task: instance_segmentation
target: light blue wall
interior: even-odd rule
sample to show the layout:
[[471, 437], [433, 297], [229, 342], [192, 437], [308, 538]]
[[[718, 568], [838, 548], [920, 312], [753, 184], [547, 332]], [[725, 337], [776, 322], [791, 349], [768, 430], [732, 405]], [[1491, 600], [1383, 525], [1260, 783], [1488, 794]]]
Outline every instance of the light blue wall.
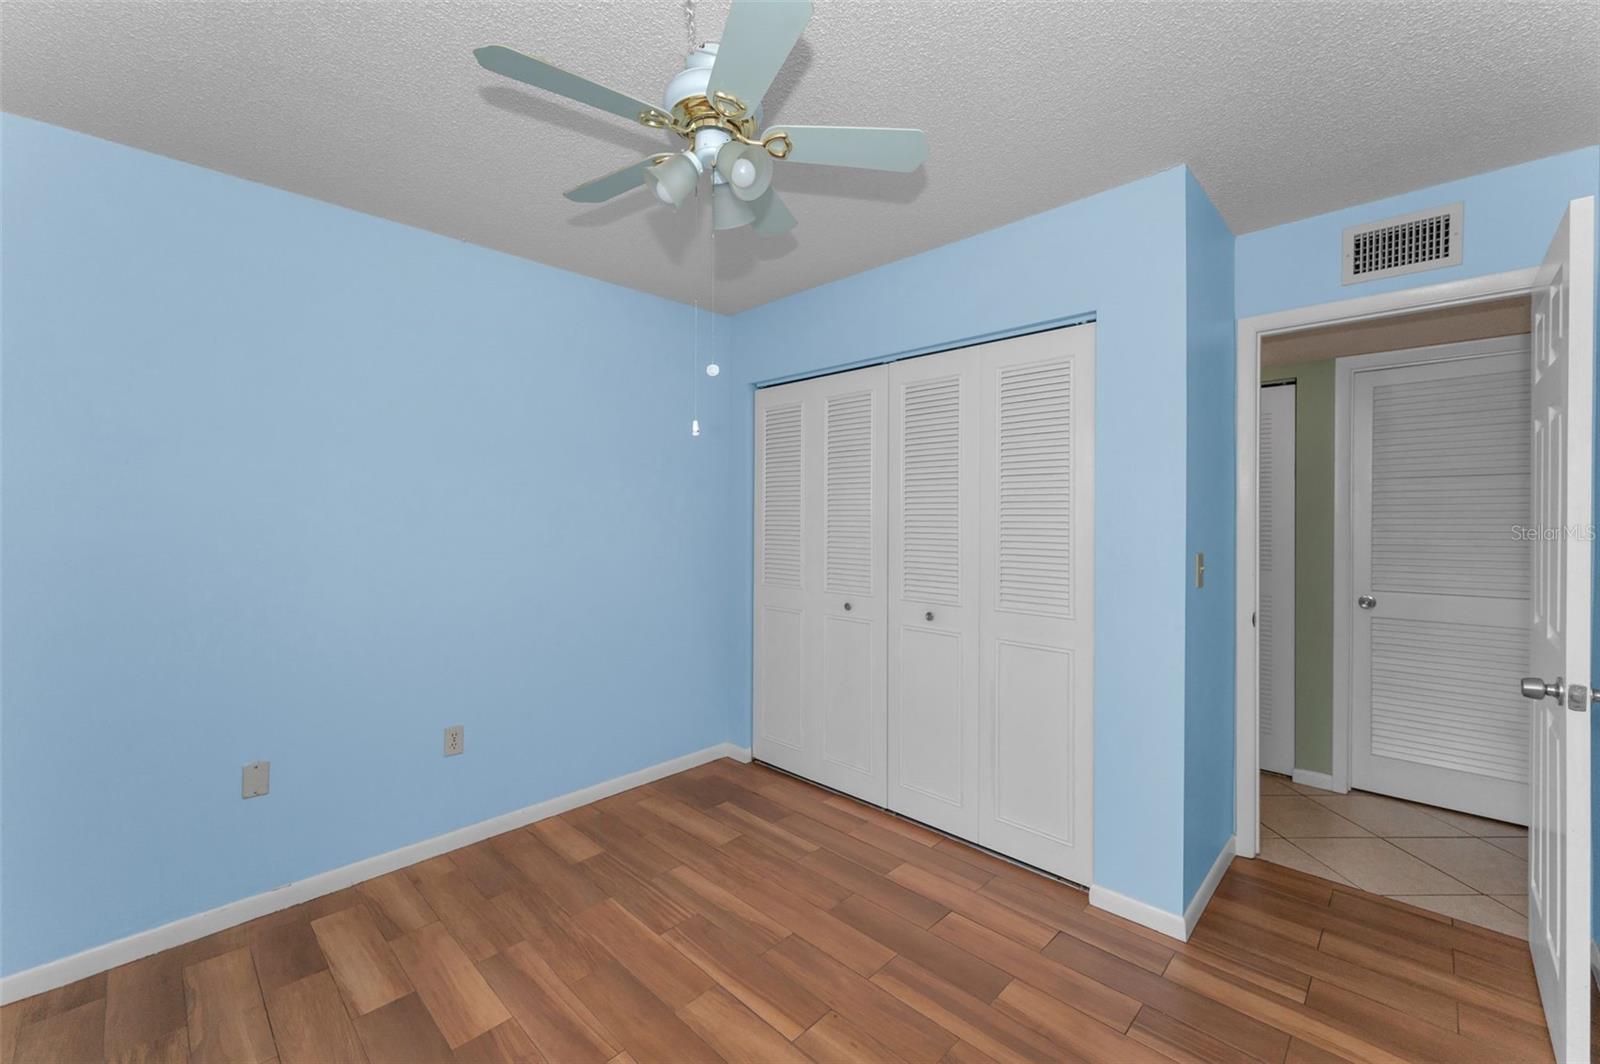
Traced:
[[[751, 390], [753, 384], [947, 348], [1085, 316], [1097, 317], [1095, 560], [1095, 882], [1173, 913], [1182, 908], [1184, 726], [1186, 315], [1185, 225], [1187, 173], [1180, 167], [943, 247], [762, 306], [734, 317], [735, 351], [728, 364], [744, 391], [731, 397], [740, 427], [735, 484], [745, 535], [737, 569], [750, 574]], [[739, 660], [741, 691], [748, 692], [750, 588], [746, 574], [739, 615], [746, 628]]]
[[[749, 642], [731, 615], [748, 532], [729, 510], [728, 376], [700, 380], [705, 437], [690, 439], [689, 308], [9, 115], [0, 125], [3, 213], [3, 658], [0, 961], [6, 974], [725, 740], [748, 692], [729, 676]], [[272, 760], [272, 794], [241, 802], [239, 766], [258, 757]], [[441, 758], [441, 728], [466, 724], [467, 754]]]
[[[1523, 268], [1539, 264], [1568, 201], [1594, 193], [1600, 180], [1600, 148], [1591, 147], [1451, 182], [1240, 236], [1237, 241], [1236, 305], [1238, 318]], [[1463, 261], [1459, 266], [1347, 286], [1340, 283], [1341, 233], [1347, 226], [1458, 201], [1465, 202]]]
[[1205, 587], [1197, 588], [1192, 578], [1186, 584], [1185, 772], [1183, 894], [1186, 906], [1234, 833], [1235, 665], [1235, 401], [1234, 236], [1191, 173], [1186, 179], [1187, 387], [1187, 537], [1189, 565], [1200, 551], [1206, 558]]
[[[1237, 313], [1240, 318], [1284, 309], [1535, 266], [1542, 262], [1552, 235], [1571, 199], [1600, 195], [1600, 147], [1590, 147], [1241, 236], [1237, 241]], [[1463, 263], [1457, 267], [1349, 286], [1339, 284], [1340, 234], [1345, 226], [1457, 201], [1465, 202]], [[1600, 885], [1600, 786], [1592, 790], [1594, 881]], [[1596, 567], [1593, 663], [1600, 669], [1600, 567]], [[1591, 721], [1592, 764], [1600, 768], [1600, 721]], [[1592, 928], [1600, 928], [1600, 889], [1592, 895]], [[1600, 498], [1600, 451], [1596, 449], [1596, 495]]]

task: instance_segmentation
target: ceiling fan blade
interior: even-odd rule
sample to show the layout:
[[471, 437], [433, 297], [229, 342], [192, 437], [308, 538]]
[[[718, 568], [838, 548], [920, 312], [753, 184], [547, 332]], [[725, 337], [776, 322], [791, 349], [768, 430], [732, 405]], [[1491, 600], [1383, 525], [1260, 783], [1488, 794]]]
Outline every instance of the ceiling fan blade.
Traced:
[[770, 129], [766, 135], [782, 134], [788, 137], [792, 146], [784, 161], [809, 164], [819, 164], [904, 172], [915, 170], [927, 157], [927, 143], [924, 131], [912, 129], [811, 126], [786, 126]]
[[811, 15], [811, 3], [807, 0], [734, 0], [724, 28], [706, 91], [711, 98], [718, 90], [738, 97], [752, 114], [797, 42]]
[[636, 122], [646, 115], [665, 117], [659, 108], [596, 83], [544, 61], [501, 46], [487, 46], [475, 50], [474, 54], [480, 65], [494, 73], [540, 88]]
[[763, 195], [748, 205], [754, 210], [755, 216], [753, 227], [758, 234], [764, 236], [779, 236], [791, 230], [796, 224], [796, 219], [777, 195], [774, 189], [769, 188]]
[[597, 203], [604, 202], [642, 185], [645, 179], [644, 174], [654, 163], [654, 156], [640, 161], [567, 191], [564, 195], [570, 200], [582, 203]]

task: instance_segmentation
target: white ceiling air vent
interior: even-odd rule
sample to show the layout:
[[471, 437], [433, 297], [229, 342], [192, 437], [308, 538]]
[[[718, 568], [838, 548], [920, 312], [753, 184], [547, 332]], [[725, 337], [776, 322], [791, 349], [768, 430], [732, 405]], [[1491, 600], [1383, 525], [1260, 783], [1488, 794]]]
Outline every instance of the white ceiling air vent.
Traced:
[[1342, 239], [1342, 284], [1349, 284], [1456, 265], [1462, 261], [1463, 203], [1393, 217], [1381, 221], [1345, 228]]

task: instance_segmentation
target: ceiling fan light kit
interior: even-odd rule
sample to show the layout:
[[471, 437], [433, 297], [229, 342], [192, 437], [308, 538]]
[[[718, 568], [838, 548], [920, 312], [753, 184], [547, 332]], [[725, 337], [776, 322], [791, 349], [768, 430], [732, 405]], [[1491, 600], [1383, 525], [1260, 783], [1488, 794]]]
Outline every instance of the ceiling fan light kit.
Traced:
[[910, 172], [926, 158], [926, 136], [921, 130], [838, 127], [778, 127], [762, 133], [760, 103], [812, 14], [810, 0], [734, 0], [720, 42], [705, 43], [690, 51], [683, 69], [668, 82], [661, 108], [600, 85], [554, 65], [501, 46], [480, 47], [473, 54], [485, 69], [685, 139], [689, 146], [680, 152], [658, 154], [568, 191], [569, 200], [597, 204], [647, 184], [662, 202], [676, 208], [697, 190], [701, 175], [711, 172], [713, 228], [719, 230], [750, 225], [761, 236], [777, 236], [794, 227], [795, 219], [772, 189], [776, 161]]

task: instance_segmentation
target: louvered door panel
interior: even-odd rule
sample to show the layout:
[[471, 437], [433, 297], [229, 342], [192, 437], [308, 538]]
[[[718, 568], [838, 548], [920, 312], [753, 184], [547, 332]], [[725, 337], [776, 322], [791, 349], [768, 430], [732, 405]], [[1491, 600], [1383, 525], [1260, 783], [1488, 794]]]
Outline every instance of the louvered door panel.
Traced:
[[996, 548], [998, 552], [996, 596], [998, 608], [1063, 616], [1071, 616], [1073, 555], [1072, 412], [1073, 396], [1072, 363], [1061, 361], [1002, 369], [999, 373], [999, 416]]
[[1372, 588], [1377, 591], [1483, 595], [1524, 601], [1529, 593], [1530, 553], [1526, 543], [1508, 532], [1528, 523], [1530, 500], [1530, 444], [1527, 427], [1530, 381], [1525, 366], [1513, 372], [1480, 374], [1449, 380], [1424, 380], [1375, 385], [1372, 398]]
[[980, 836], [983, 844], [1079, 882], [1090, 882], [1092, 662], [1092, 487], [1094, 326], [1086, 325], [1006, 340], [982, 348], [979, 445], [980, 641]]
[[1527, 714], [1506, 676], [1520, 676], [1526, 664], [1526, 631], [1521, 627], [1500, 627], [1440, 621], [1375, 619], [1372, 627], [1371, 750], [1379, 756], [1522, 783], [1527, 783]]
[[1526, 672], [1532, 550], [1515, 531], [1531, 523], [1530, 367], [1527, 336], [1438, 347], [1417, 353], [1418, 362], [1355, 372], [1351, 383], [1353, 598], [1368, 594], [1376, 605], [1353, 611], [1351, 783], [1359, 788], [1526, 824], [1529, 765], [1526, 712], [1516, 682]]
[[902, 587], [906, 595], [930, 602], [957, 603], [961, 589], [961, 377], [946, 376], [906, 384], [901, 403], [902, 420], [901, 455]]
[[809, 381], [817, 396], [817, 494], [821, 501], [819, 520], [821, 544], [815, 590], [807, 597], [816, 628], [818, 693], [813, 709], [819, 736], [817, 781], [877, 804], [885, 802], [886, 660], [884, 557], [886, 550], [885, 496], [887, 368], [873, 367]]
[[812, 405], [806, 385], [758, 392], [756, 416], [756, 517], [752, 748], [756, 756], [789, 771], [808, 775], [815, 769], [817, 738], [810, 705], [814, 699], [809, 663], [814, 653], [806, 590], [807, 541], [809, 533], [806, 454], [813, 441], [808, 439], [807, 416]]
[[1296, 384], [1263, 386], [1259, 407], [1259, 595], [1257, 625], [1259, 648], [1259, 763], [1264, 770], [1288, 774], [1294, 769], [1295, 660], [1295, 624]]
[[889, 807], [962, 837], [976, 838], [978, 633], [975, 594], [977, 554], [977, 365], [984, 348], [971, 348], [894, 363], [890, 368], [890, 510]]
[[880, 449], [874, 415], [874, 392], [856, 391], [826, 399], [825, 480], [824, 484], [826, 588], [833, 593], [870, 593], [874, 586], [874, 555], [885, 530], [875, 522], [875, 492], [881, 491], [874, 460]]
[[804, 478], [802, 406], [796, 402], [766, 410], [762, 425], [763, 462], [760, 487], [763, 522], [761, 569], [763, 582], [769, 586], [799, 589], [803, 586], [804, 547], [803, 511], [804, 507]]

